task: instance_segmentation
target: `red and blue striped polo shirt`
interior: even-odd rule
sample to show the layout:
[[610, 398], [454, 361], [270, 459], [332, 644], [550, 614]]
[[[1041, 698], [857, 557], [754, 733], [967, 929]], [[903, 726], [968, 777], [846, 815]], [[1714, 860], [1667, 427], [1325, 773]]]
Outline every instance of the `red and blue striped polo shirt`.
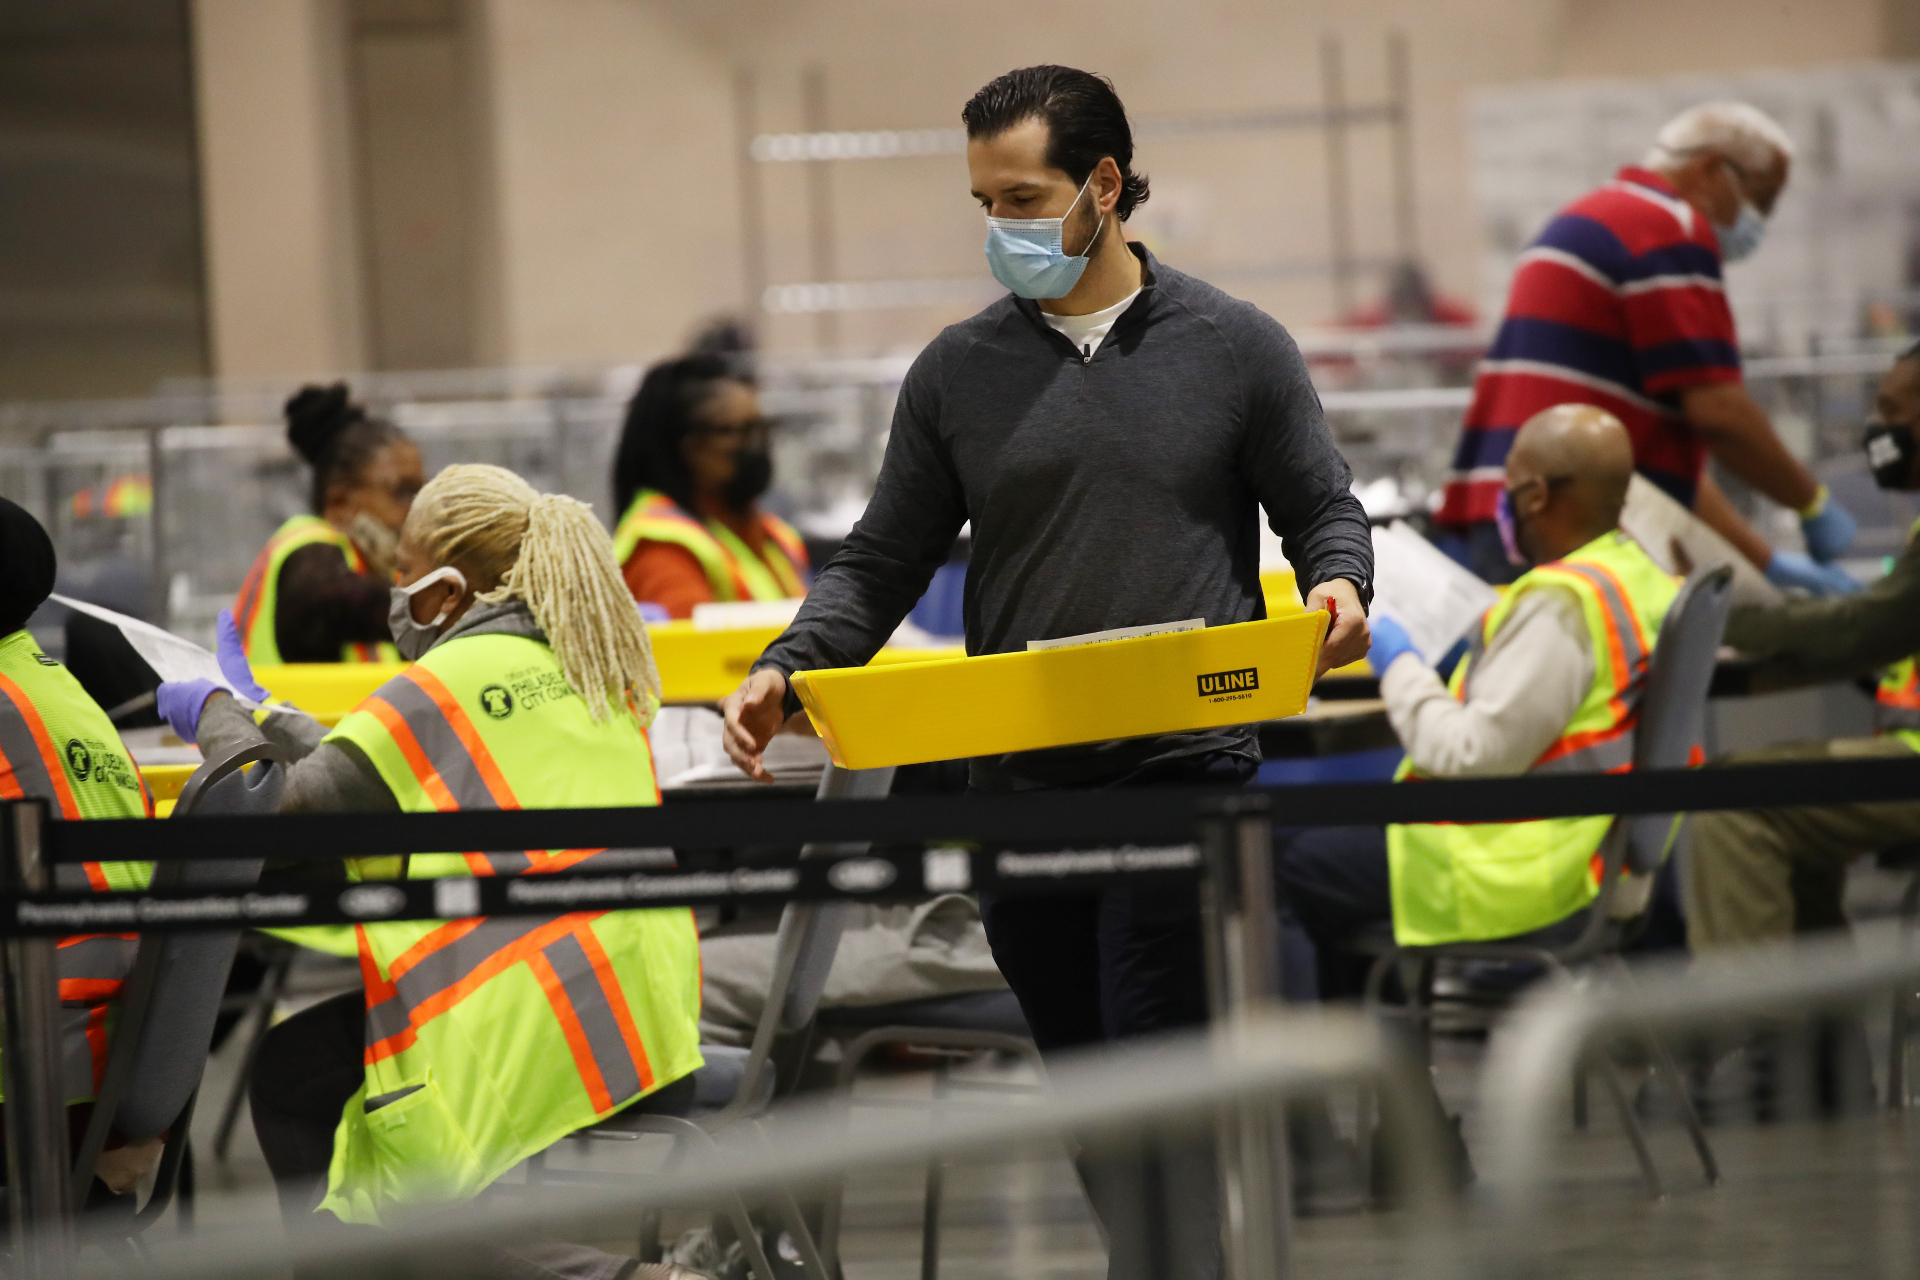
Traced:
[[1620, 418], [1632, 437], [1637, 470], [1690, 508], [1707, 452], [1678, 413], [1678, 391], [1693, 385], [1741, 380], [1735, 325], [1724, 294], [1718, 239], [1709, 221], [1676, 195], [1663, 176], [1627, 167], [1610, 183], [1562, 209], [1518, 261], [1503, 322], [1480, 367], [1437, 523], [1456, 529], [1493, 519], [1511, 439], [1529, 416], [1557, 404], [1576, 402], [1600, 406]]

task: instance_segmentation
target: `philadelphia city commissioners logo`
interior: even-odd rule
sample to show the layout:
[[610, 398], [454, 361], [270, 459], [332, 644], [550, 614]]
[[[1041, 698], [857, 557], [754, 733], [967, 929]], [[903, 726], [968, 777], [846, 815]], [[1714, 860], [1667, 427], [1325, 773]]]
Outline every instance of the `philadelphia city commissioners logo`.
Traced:
[[66, 745], [65, 751], [70, 770], [77, 780], [84, 781], [88, 779], [92, 766], [90, 751], [84, 743], [77, 739], [71, 739]]
[[514, 709], [514, 701], [510, 692], [502, 685], [494, 684], [483, 688], [478, 695], [480, 704], [485, 713], [495, 720], [504, 720], [512, 714]]
[[1257, 668], [1247, 668], [1235, 670], [1197, 675], [1198, 695], [1204, 698], [1217, 698], [1234, 695], [1246, 696], [1259, 687]]

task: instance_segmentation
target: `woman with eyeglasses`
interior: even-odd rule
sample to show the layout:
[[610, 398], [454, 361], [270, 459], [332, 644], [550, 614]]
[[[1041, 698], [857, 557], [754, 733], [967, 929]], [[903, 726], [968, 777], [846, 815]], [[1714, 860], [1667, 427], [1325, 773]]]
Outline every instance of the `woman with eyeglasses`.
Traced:
[[615, 502], [622, 515], [614, 534], [614, 552], [634, 599], [675, 619], [686, 619], [699, 603], [795, 598], [805, 594], [810, 569], [804, 544], [792, 526], [759, 508], [757, 501], [772, 481], [767, 426], [752, 382], [724, 355], [698, 352], [651, 368], [629, 405], [614, 469]]
[[303, 387], [285, 406], [289, 443], [311, 468], [310, 513], [291, 517], [274, 533], [251, 567], [231, 610], [248, 658], [255, 666], [294, 662], [399, 662], [388, 628], [388, 599], [400, 529], [425, 479], [419, 447], [393, 423], [372, 416], [350, 399], [346, 384]]

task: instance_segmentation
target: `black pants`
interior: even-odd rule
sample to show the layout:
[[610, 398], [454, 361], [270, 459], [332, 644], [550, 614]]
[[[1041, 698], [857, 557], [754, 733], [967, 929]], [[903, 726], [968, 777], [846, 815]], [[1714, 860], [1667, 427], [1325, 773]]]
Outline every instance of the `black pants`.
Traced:
[[1286, 913], [1312, 940], [1320, 999], [1327, 1001], [1360, 999], [1372, 958], [1351, 953], [1346, 944], [1359, 932], [1391, 921], [1391, 897], [1385, 830], [1377, 826], [1353, 827], [1275, 828], [1273, 873]]
[[[983, 921], [997, 964], [1017, 997], [1043, 1056], [1207, 1023], [1208, 1007], [1197, 890], [1188, 884], [987, 900], [982, 905]], [[1109, 1238], [1109, 1280], [1209, 1280], [1222, 1274], [1217, 1174], [1211, 1141], [1201, 1136], [1168, 1141], [1149, 1137], [1125, 1144], [1105, 1143], [1079, 1160], [1080, 1174]], [[1220, 753], [1164, 764], [1106, 785], [1245, 785], [1257, 769], [1252, 761]]]

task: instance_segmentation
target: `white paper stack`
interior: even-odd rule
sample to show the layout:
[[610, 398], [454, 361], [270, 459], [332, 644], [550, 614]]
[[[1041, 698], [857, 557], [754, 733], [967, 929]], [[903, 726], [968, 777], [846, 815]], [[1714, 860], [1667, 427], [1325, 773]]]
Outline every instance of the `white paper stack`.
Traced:
[[1406, 522], [1400, 521], [1373, 531], [1375, 562], [1373, 614], [1389, 616], [1403, 627], [1424, 661], [1434, 665], [1499, 598], [1496, 590], [1434, 546]]

